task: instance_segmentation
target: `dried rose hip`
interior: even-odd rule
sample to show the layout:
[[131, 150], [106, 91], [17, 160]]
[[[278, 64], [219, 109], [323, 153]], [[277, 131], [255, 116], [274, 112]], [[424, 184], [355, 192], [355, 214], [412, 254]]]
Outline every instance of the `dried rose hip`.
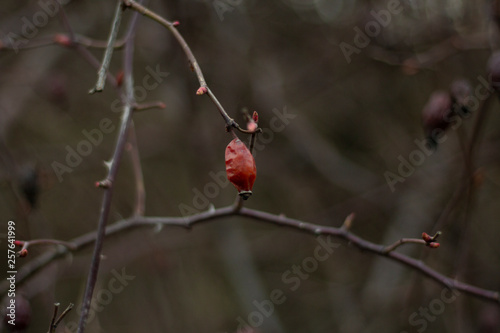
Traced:
[[236, 188], [243, 199], [246, 200], [251, 196], [254, 182], [256, 178], [256, 166], [254, 158], [245, 144], [238, 139], [233, 139], [226, 148], [225, 155], [226, 172], [229, 180]]

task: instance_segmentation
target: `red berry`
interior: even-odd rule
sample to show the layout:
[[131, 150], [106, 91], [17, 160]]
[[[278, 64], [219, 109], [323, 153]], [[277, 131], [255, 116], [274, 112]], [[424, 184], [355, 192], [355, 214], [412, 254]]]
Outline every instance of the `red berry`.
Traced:
[[226, 148], [225, 155], [226, 172], [229, 180], [236, 188], [244, 200], [248, 199], [252, 195], [252, 190], [256, 177], [256, 166], [254, 158], [245, 144], [238, 139], [233, 139]]

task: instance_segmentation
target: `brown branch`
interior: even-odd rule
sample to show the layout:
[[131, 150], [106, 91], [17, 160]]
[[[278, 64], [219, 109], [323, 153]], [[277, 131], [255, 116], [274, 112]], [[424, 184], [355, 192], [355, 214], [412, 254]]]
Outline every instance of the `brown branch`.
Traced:
[[167, 107], [166, 106], [163, 102], [159, 101], [154, 102], [144, 103], [138, 104], [134, 104], [133, 107], [134, 111], [137, 112], [148, 110], [155, 108], [163, 109]]
[[[61, 45], [67, 47], [72, 47], [76, 45], [80, 45], [84, 47], [89, 48], [103, 49], [107, 47], [108, 41], [98, 40], [81, 35], [75, 33], [72, 38], [70, 33], [57, 33], [41, 37], [40, 38], [31, 40], [29, 44], [16, 46], [15, 48], [10, 45], [6, 44], [0, 44], [0, 50], [25, 50], [38, 48], [57, 45]], [[115, 41], [113, 45], [114, 49], [122, 49], [126, 39], [120, 39]]]
[[57, 328], [59, 324], [62, 320], [69, 312], [73, 308], [74, 304], [70, 303], [66, 309], [62, 312], [60, 316], [56, 319], [58, 312], [60, 304], [61, 303], [55, 303], [54, 306], [54, 310], [53, 315], [49, 329], [48, 333], [55, 333]]
[[23, 250], [27, 250], [30, 246], [37, 245], [60, 245], [66, 247], [71, 250], [76, 250], [76, 246], [72, 243], [59, 240], [49, 239], [34, 239], [36, 240], [24, 241], [20, 241], [22, 240], [17, 241], [21, 244], [22, 248], [19, 252]]
[[[111, 225], [106, 228], [106, 235], [109, 236], [140, 227], [163, 225], [180, 227], [189, 229], [195, 225], [233, 216], [239, 216], [272, 224], [282, 227], [286, 227], [317, 236], [322, 235], [329, 235], [346, 241], [361, 250], [385, 257], [396, 262], [404, 265], [430, 278], [436, 282], [448, 288], [457, 290], [481, 299], [494, 302], [500, 306], [499, 292], [483, 289], [463, 282], [457, 281], [438, 272], [421, 261], [395, 251], [387, 251], [388, 247], [370, 242], [357, 236], [344, 227], [333, 227], [318, 225], [290, 218], [280, 215], [276, 215], [235, 205], [226, 207], [210, 210], [186, 217], [146, 217], [134, 216]], [[44, 254], [23, 266], [18, 270], [17, 279], [18, 285], [25, 283], [28, 278], [56, 259], [69, 252], [69, 249], [60, 247], [59, 249]], [[97, 236], [97, 232], [92, 232], [70, 241], [75, 245], [77, 251], [93, 243]], [[0, 284], [0, 294], [5, 294], [8, 289], [8, 282], [3, 280]]]
[[394, 251], [395, 249], [404, 244], [408, 244], [412, 243], [417, 244], [421, 244], [425, 245], [428, 243], [421, 239], [409, 238], [401, 238], [401, 239], [390, 245], [385, 248], [384, 251], [387, 253]]
[[89, 93], [101, 92], [104, 87], [108, 70], [114, 49], [114, 45], [117, 38], [119, 28], [121, 23], [121, 19], [123, 11], [123, 6], [120, 0], [117, 1], [117, 6], [115, 10], [115, 14], [113, 20], [112, 25], [107, 44], [101, 65], [98, 71], [98, 78], [95, 86], [91, 89]]
[[[137, 15], [133, 15], [128, 27], [127, 40], [125, 45], [124, 60], [124, 81], [125, 91], [123, 111], [121, 119], [121, 123], [117, 141], [112, 158], [109, 163], [109, 169], [105, 181], [107, 185], [101, 207], [101, 211], [98, 224], [93, 255], [82, 304], [82, 308], [77, 333], [84, 333], [87, 317], [88, 317], [93, 293], [97, 279], [101, 258], [101, 253], [104, 241], [106, 226], [110, 210], [115, 178], [118, 172], [125, 145], [127, 141], [127, 137], [132, 119], [134, 101], [132, 68], [134, 47], [134, 32], [137, 21]], [[113, 25], [113, 30], [118, 30], [117, 26]], [[119, 10], [121, 11], [121, 5], [118, 1]], [[115, 18], [115, 23], [120, 20]], [[110, 36], [110, 40], [114, 39]]]
[[189, 61], [196, 75], [200, 85], [200, 87], [197, 92], [198, 95], [208, 95], [219, 111], [225, 122], [228, 128], [235, 128], [241, 132], [251, 134], [251, 132], [240, 127], [228, 114], [208, 86], [198, 62], [188, 44], [180, 33], [176, 27], [180, 24], [177, 22], [171, 22], [144, 6], [133, 0], [122, 0], [124, 6], [128, 7], [157, 22], [167, 28], [174, 36], [174, 37], [180, 45]]
[[48, 333], [54, 333], [56, 328], [55, 323], [57, 316], [60, 304], [61, 303], [55, 303], [54, 305], [54, 309], [53, 314], [49, 328]]

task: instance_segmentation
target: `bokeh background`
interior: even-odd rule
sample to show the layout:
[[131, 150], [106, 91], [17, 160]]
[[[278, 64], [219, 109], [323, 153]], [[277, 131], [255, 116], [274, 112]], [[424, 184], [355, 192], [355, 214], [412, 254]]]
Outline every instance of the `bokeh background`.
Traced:
[[[242, 110], [258, 110], [260, 127], [271, 129], [259, 141], [255, 155], [258, 171], [253, 197], [244, 204], [249, 207], [327, 226], [340, 226], [347, 215], [356, 213], [351, 231], [366, 239], [386, 246], [403, 237], [419, 237], [422, 232], [442, 231], [439, 250], [411, 244], [399, 249], [448, 276], [494, 291], [500, 287], [499, 244], [500, 144], [498, 101], [494, 95], [486, 106], [466, 117], [456, 129], [449, 130], [443, 143], [391, 189], [386, 180], [386, 172], [397, 174], [402, 160], [420, 148], [414, 140], [425, 140], [421, 112], [432, 91], [447, 90], [454, 79], [467, 79], [475, 90], [488, 77], [486, 62], [498, 44], [494, 2], [482, 0], [413, 1], [305, 0], [196, 0], [168, 1], [150, 0], [146, 5], [168, 19], [181, 21], [178, 28], [194, 52], [213, 92], [234, 119], [244, 125]], [[228, 218], [196, 226], [190, 230], [148, 227], [107, 238], [96, 293], [101, 297], [87, 327], [87, 332], [238, 332], [239, 317], [258, 326], [245, 332], [496, 332], [500, 331], [500, 307], [463, 294], [453, 297], [442, 286], [399, 264], [362, 252], [339, 240], [339, 246], [292, 290], [284, 274], [313, 256], [319, 241], [311, 235], [242, 218]], [[108, 84], [102, 94], [87, 94], [96, 81], [96, 70], [77, 50], [54, 44], [29, 48], [52, 38], [54, 33], [66, 33], [61, 14], [49, 15], [45, 25], [41, 20], [51, 1], [3, 1], [0, 10], [0, 212], [3, 236], [9, 219], [16, 222], [17, 239], [51, 238], [69, 240], [96, 229], [103, 192], [93, 185], [106, 174], [103, 162], [111, 157], [121, 116], [116, 110], [117, 91]], [[134, 120], [145, 182], [147, 216], [181, 216], [185, 206], [197, 211], [233, 204], [237, 192], [228, 184], [205, 202], [195, 195], [215, 180], [210, 175], [224, 171], [224, 148], [231, 139], [217, 110], [208, 98], [195, 95], [198, 85], [182, 50], [167, 30], [142, 16], [136, 34], [134, 72], [138, 101], [163, 101], [167, 107], [136, 113]], [[92, 250], [88, 247], [54, 262], [17, 288], [32, 309], [27, 332], [47, 331], [55, 302], [80, 306]], [[66, 18], [77, 34], [103, 41], [107, 38], [116, 1], [63, 1]], [[109, 224], [128, 217], [133, 213], [135, 182], [130, 157], [125, 153], [118, 176]], [[85, 137], [82, 131], [96, 130], [106, 117], [115, 127], [79, 164], [58, 178], [53, 162], [65, 163], [68, 147], [75, 150]], [[400, 10], [347, 60], [339, 45], [355, 45], [357, 33], [376, 21], [372, 12], [387, 11], [390, 2]], [[473, 154], [474, 188], [464, 176], [464, 151], [480, 112], [485, 116]], [[276, 288], [283, 291], [284, 301], [270, 310], [258, 310]], [[155, 89], [144, 89], [143, 80], [153, 69], [166, 73]], [[79, 313], [76, 309], [67, 316], [57, 332], [72, 332]], [[31, 247], [28, 257], [16, 259], [19, 268], [51, 247]], [[123, 50], [115, 51], [110, 70], [116, 75], [121, 69]], [[124, 272], [130, 278], [110, 294], [111, 281]], [[29, 36], [18, 51], [11, 49], [12, 33], [23, 38]], [[88, 48], [100, 60], [104, 49]], [[120, 37], [131, 15], [126, 11]], [[27, 26], [38, 21], [35, 33]], [[0, 269], [6, 272], [6, 260], [1, 260]], [[284, 123], [278, 115], [290, 115]], [[7, 244], [2, 236], [2, 252]]]

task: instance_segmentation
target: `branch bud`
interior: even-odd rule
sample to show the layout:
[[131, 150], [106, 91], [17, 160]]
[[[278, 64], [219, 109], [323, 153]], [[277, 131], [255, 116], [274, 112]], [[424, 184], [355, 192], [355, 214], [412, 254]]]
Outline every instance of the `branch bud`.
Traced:
[[196, 93], [198, 95], [202, 95], [207, 93], [208, 91], [206, 87], [202, 87], [198, 88], [198, 89]]
[[55, 34], [53, 39], [55, 43], [67, 47], [71, 47], [73, 44], [71, 40], [67, 35], [61, 34]]
[[440, 245], [441, 244], [436, 242], [433, 242], [425, 244], [431, 248], [438, 248]]
[[21, 257], [26, 257], [28, 254], [28, 250], [26, 249], [22, 249], [22, 250], [18, 252], [18, 256]]

